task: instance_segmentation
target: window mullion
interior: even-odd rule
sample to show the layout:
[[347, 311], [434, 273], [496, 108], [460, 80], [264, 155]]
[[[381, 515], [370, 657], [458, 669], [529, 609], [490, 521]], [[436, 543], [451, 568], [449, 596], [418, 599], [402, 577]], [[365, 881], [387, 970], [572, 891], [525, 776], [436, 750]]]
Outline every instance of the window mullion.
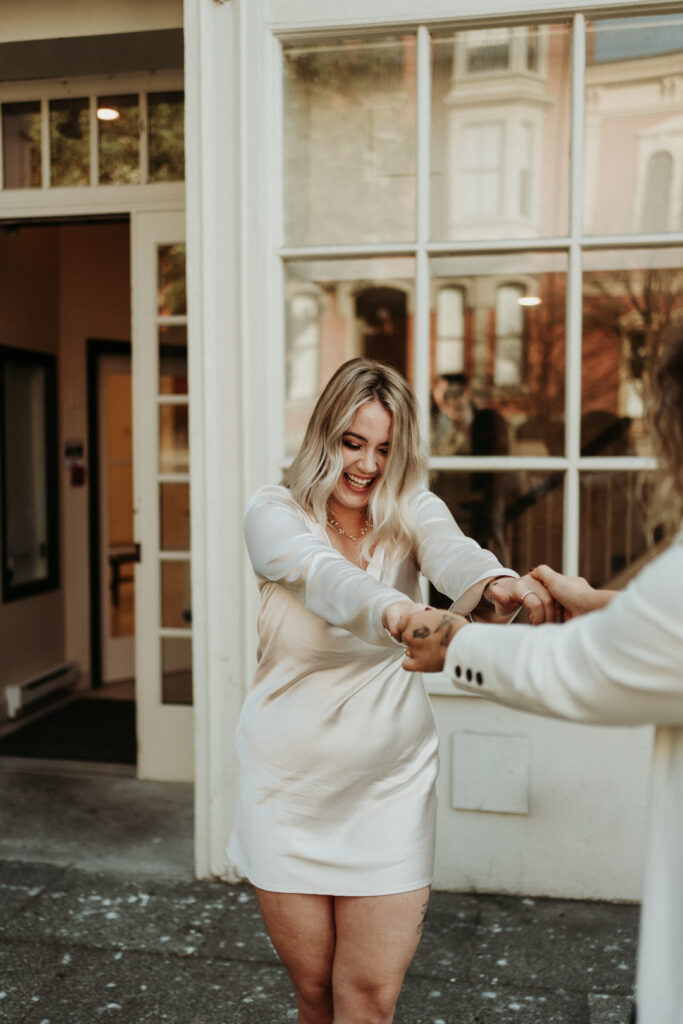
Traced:
[[570, 191], [570, 241], [567, 292], [566, 358], [566, 450], [569, 460], [564, 491], [564, 526], [563, 563], [564, 571], [575, 576], [578, 572], [579, 560], [580, 498], [578, 467], [580, 452], [582, 346], [582, 257], [581, 244], [583, 209], [583, 159], [585, 72], [586, 57], [585, 44], [585, 17], [578, 13], [573, 21], [572, 65]]
[[41, 185], [43, 189], [49, 188], [51, 183], [50, 152], [50, 123], [49, 98], [43, 97], [41, 101]]
[[431, 38], [427, 27], [420, 26], [417, 36], [417, 111], [416, 124], [417, 138], [416, 167], [416, 237], [417, 241], [414, 334], [414, 389], [420, 405], [420, 424], [423, 437], [427, 438], [429, 433], [430, 345], [430, 277], [429, 256], [426, 248], [430, 233], [430, 176], [431, 84]]
[[89, 153], [90, 161], [89, 182], [92, 187], [99, 185], [99, 123], [97, 115], [97, 110], [99, 103], [99, 97], [96, 95], [90, 95], [89, 100]]

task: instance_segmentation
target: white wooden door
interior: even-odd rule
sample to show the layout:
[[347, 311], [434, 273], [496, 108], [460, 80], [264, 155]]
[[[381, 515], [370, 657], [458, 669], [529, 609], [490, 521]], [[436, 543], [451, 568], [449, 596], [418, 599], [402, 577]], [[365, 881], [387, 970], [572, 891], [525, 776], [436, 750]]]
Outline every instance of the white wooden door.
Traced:
[[192, 624], [190, 572], [190, 470], [188, 437], [187, 316], [185, 280], [185, 229], [183, 212], [134, 213], [131, 224], [133, 321], [132, 340], [133, 390], [134, 514], [136, 542], [140, 544], [140, 561], [136, 567], [136, 673], [138, 773], [141, 778], [188, 781], [193, 777]]

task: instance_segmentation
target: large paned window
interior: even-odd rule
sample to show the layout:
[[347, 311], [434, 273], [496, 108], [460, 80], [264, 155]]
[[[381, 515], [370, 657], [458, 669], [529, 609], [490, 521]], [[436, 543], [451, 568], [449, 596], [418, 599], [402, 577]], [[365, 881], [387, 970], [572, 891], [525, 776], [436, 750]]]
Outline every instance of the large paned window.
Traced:
[[683, 14], [654, 12], [644, 17], [601, 18], [577, 13], [552, 23], [426, 26], [356, 37], [282, 42], [284, 182], [280, 255], [284, 275], [286, 383], [282, 459], [294, 455], [318, 393], [340, 362], [357, 355], [385, 359], [408, 377], [418, 396], [431, 452], [431, 486], [447, 501], [464, 530], [522, 573], [541, 560], [584, 575], [594, 584], [618, 586], [640, 567], [647, 551], [642, 496], [654, 464], [645, 426], [645, 392], [652, 358], [668, 326], [683, 320]]

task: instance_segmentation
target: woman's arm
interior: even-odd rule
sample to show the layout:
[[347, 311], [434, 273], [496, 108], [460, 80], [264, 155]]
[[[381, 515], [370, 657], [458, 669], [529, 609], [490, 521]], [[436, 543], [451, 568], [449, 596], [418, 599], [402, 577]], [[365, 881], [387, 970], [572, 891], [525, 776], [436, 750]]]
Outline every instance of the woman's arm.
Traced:
[[683, 571], [683, 545], [677, 544], [646, 567], [624, 592], [618, 594], [604, 609], [579, 617], [563, 625], [550, 625], [533, 630], [520, 625], [493, 633], [489, 625], [468, 625], [455, 635], [447, 649], [445, 669], [456, 687], [485, 696], [499, 703], [522, 710], [590, 723], [619, 724], [683, 724], [683, 618], [680, 611], [679, 589]]
[[496, 577], [509, 577], [516, 579], [518, 574], [502, 566], [492, 553], [480, 547], [476, 541], [465, 536], [446, 505], [440, 498], [428, 491], [421, 491], [416, 501], [415, 512], [418, 540], [416, 556], [420, 571], [440, 591], [454, 601], [454, 610], [462, 614], [468, 614], [480, 604], [485, 584]]
[[345, 628], [372, 644], [391, 646], [396, 642], [406, 618], [416, 606], [400, 591], [382, 584], [348, 560], [325, 541], [311, 531], [298, 507], [284, 488], [268, 487], [258, 492], [248, 505], [244, 520], [244, 530], [247, 547], [254, 570], [261, 578], [279, 583], [291, 590], [306, 607], [332, 625]]

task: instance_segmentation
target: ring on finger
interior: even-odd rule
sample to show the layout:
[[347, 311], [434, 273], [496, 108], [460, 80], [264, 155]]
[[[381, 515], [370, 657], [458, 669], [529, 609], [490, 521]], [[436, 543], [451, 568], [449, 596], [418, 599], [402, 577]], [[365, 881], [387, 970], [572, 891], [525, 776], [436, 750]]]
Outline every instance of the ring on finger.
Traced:
[[532, 595], [534, 595], [534, 591], [530, 589], [526, 591], [521, 595], [520, 602], [523, 603], [527, 596]]

